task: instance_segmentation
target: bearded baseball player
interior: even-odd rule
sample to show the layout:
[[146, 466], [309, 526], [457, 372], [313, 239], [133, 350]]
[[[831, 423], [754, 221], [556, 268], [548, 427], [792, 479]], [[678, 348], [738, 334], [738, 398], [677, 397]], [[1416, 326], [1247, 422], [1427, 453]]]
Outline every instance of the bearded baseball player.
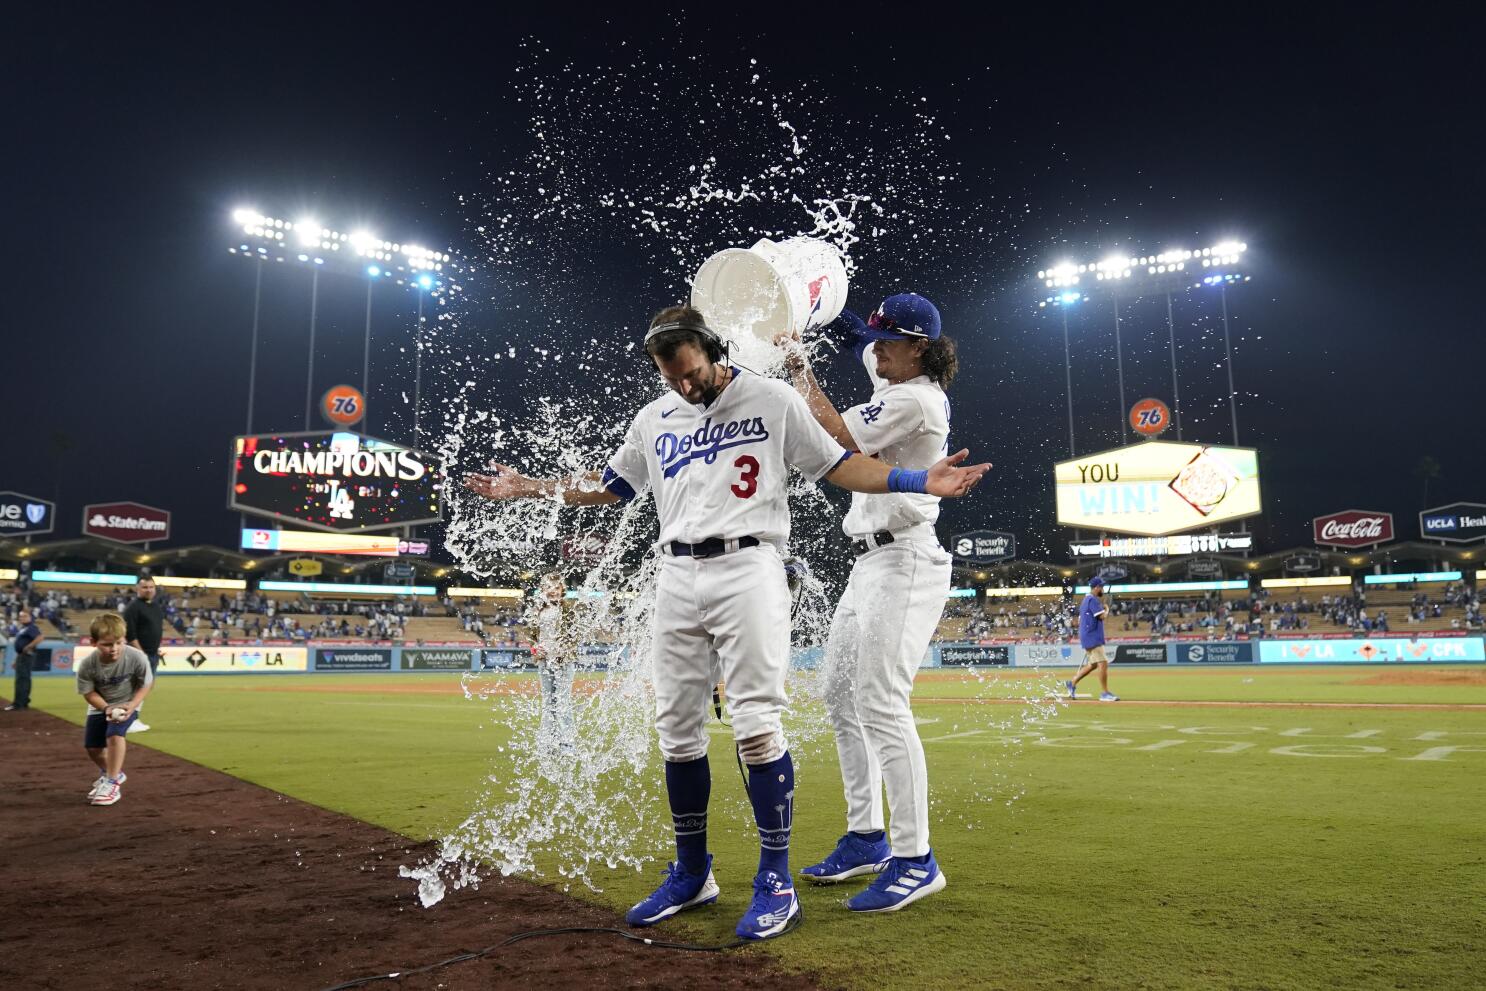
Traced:
[[652, 488], [659, 521], [660, 570], [654, 614], [653, 667], [657, 728], [678, 852], [658, 889], [627, 912], [629, 925], [647, 926], [720, 897], [706, 840], [711, 785], [706, 724], [716, 668], [725, 680], [735, 744], [748, 770], [748, 790], [761, 843], [751, 902], [735, 929], [739, 937], [761, 941], [792, 929], [801, 911], [791, 880], [788, 853], [794, 801], [794, 770], [781, 722], [789, 657], [790, 601], [782, 555], [789, 538], [788, 469], [792, 465], [813, 481], [825, 478], [847, 490], [964, 496], [990, 466], [964, 466], [965, 450], [921, 470], [894, 468], [869, 458], [854, 457], [819, 426], [798, 394], [784, 382], [750, 374], [726, 363], [724, 343], [697, 310], [679, 305], [661, 311], [649, 325], [644, 348], [670, 391], [641, 409], [604, 472], [565, 478], [530, 478], [500, 464], [490, 474], [467, 476], [466, 487], [489, 499], [556, 498], [570, 505], [598, 505], [630, 499], [647, 484]]
[[[843, 525], [857, 558], [835, 613], [826, 646], [825, 693], [839, 756], [847, 804], [847, 830], [828, 857], [800, 872], [815, 883], [834, 883], [876, 873], [872, 883], [845, 903], [854, 912], [894, 912], [947, 886], [930, 846], [925, 756], [910, 707], [914, 677], [938, 623], [951, 583], [951, 556], [940, 546], [934, 530], [940, 499], [928, 492], [857, 493]], [[843, 313], [874, 389], [870, 401], [839, 413], [824, 393], [799, 348], [790, 348], [785, 364], [816, 419], [845, 449], [878, 459], [895, 470], [922, 469], [938, 461], [948, 449], [950, 407], [945, 392], [958, 370], [954, 341], [942, 334], [939, 311], [927, 298], [909, 293], [888, 297], [865, 323], [849, 311]], [[885, 784], [890, 813], [891, 845], [885, 837], [882, 792]]]

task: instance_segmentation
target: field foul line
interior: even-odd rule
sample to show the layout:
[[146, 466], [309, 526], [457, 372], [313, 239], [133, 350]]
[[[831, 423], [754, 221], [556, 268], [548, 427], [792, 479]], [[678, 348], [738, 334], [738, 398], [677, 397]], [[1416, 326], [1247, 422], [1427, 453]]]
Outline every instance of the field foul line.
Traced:
[[1093, 698], [1068, 699], [1062, 695], [1050, 696], [1036, 699], [950, 698], [913, 696], [912, 703], [951, 704], [989, 704], [1026, 705], [1056, 701], [1124, 708], [1145, 706], [1152, 707], [1283, 708], [1466, 711], [1486, 710], [1486, 703], [1375, 703], [1248, 701], [1148, 700], [1123, 699], [1117, 703], [1099, 703]]
[[[449, 704], [401, 702], [344, 701], [331, 700], [320, 704], [346, 706], [406, 708], [418, 708], [447, 709]], [[462, 699], [452, 700], [462, 702], [467, 700]]]

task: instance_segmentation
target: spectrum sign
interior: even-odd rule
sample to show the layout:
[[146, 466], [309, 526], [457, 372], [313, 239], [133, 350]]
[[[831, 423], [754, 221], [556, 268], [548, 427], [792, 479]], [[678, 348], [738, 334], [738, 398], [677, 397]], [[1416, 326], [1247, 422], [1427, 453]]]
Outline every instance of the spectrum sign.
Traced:
[[336, 431], [239, 436], [234, 441], [229, 508], [273, 519], [300, 523], [315, 529], [335, 533], [376, 531], [437, 522], [442, 518], [443, 470], [434, 456], [408, 447], [350, 432]]
[[1054, 465], [1058, 523], [1066, 526], [1147, 536], [1163, 536], [1260, 514], [1262, 510], [1257, 451], [1247, 448], [1213, 446], [1178, 442], [1149, 441], [1073, 459]]

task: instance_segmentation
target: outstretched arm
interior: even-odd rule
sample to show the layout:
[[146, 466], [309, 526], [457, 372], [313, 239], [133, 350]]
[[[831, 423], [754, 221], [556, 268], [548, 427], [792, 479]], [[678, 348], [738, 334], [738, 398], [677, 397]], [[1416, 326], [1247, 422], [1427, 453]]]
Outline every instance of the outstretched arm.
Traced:
[[961, 465], [968, 458], [969, 450], [962, 450], [937, 462], [923, 473], [892, 468], [875, 459], [858, 456], [848, 457], [824, 477], [846, 490], [866, 493], [903, 492], [919, 492], [944, 498], [957, 498], [968, 494], [992, 466], [988, 463], [966, 466]]
[[509, 466], [492, 462], [489, 474], [472, 473], [465, 476], [464, 487], [478, 495], [494, 501], [521, 499], [557, 499], [568, 505], [592, 506], [610, 504], [620, 501], [619, 496], [605, 488], [600, 473], [594, 472], [563, 478], [533, 478], [524, 476]]
[[805, 400], [810, 413], [832, 438], [845, 449], [851, 451], [859, 450], [856, 440], [851, 435], [842, 416], [829, 399], [816, 379], [801, 347], [798, 334], [779, 334], [774, 339], [775, 345], [785, 348], [785, 368], [789, 372], [793, 386]]

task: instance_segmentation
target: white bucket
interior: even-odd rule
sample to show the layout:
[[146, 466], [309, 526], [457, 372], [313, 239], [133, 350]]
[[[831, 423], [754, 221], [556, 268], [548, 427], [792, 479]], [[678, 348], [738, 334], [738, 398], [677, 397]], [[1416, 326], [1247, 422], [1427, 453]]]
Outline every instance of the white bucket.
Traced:
[[809, 237], [795, 237], [777, 243], [764, 238], [748, 249], [732, 248], [718, 252], [704, 262], [693, 281], [691, 303], [723, 337], [740, 337], [750, 334], [769, 342], [779, 333], [823, 326], [837, 318], [845, 305], [848, 288], [847, 273], [839, 251], [830, 243]]

